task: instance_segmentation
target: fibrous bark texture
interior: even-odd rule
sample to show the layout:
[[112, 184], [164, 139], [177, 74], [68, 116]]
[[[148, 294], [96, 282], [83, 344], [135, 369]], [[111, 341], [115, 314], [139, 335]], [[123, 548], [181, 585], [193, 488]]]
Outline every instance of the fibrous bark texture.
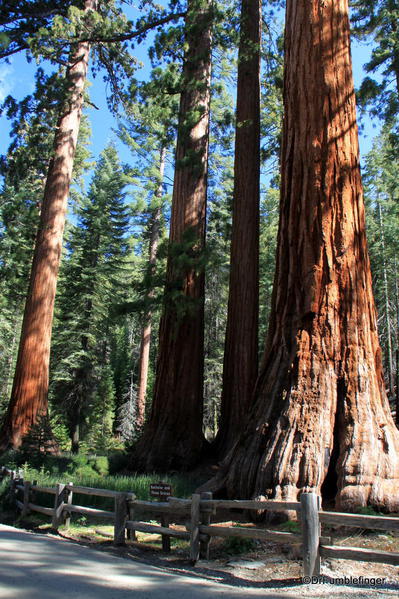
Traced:
[[[88, 43], [80, 43], [73, 52], [66, 74], [67, 98], [62, 108], [56, 131], [53, 156], [50, 162], [43, 199], [39, 228], [35, 245], [30, 280], [23, 321], [15, 374], [10, 402], [0, 437], [0, 447], [4, 449], [9, 446], [16, 448], [20, 445], [24, 436], [36, 421], [47, 412], [47, 400], [51, 335], [57, 279], [61, 254], [63, 233], [75, 151], [79, 129], [90, 48]], [[97, 4], [96, 0], [85, 0], [85, 11], [95, 10]]]
[[219, 456], [225, 455], [237, 439], [242, 429], [242, 423], [247, 415], [258, 371], [259, 255], [259, 188], [260, 166], [260, 65], [261, 9], [259, 0], [242, 0], [239, 57], [238, 66], [233, 206], [229, 297], [223, 373], [223, 388], [221, 402], [221, 413], [219, 429], [215, 444]]
[[263, 496], [293, 500], [304, 490], [322, 492], [340, 508], [351, 509], [368, 504], [388, 510], [399, 510], [399, 436], [390, 414], [384, 384], [365, 234], [365, 221], [359, 165], [358, 142], [352, 74], [347, 0], [288, 0], [286, 9], [285, 106], [282, 152], [282, 184], [276, 272], [270, 324], [265, 353], [255, 391], [255, 403], [246, 429], [212, 486], [223, 486], [231, 496]]
[[170, 468], [188, 468], [198, 461], [204, 442], [202, 431], [203, 387], [203, 360], [204, 284], [203, 253], [205, 236], [210, 86], [211, 50], [211, 24], [210, 3], [206, 0], [189, 0], [186, 21], [185, 58], [183, 70], [183, 89], [181, 94], [170, 232], [170, 240], [164, 308], [160, 324], [157, 370], [151, 415], [134, 455], [131, 467], [138, 468], [164, 470]]

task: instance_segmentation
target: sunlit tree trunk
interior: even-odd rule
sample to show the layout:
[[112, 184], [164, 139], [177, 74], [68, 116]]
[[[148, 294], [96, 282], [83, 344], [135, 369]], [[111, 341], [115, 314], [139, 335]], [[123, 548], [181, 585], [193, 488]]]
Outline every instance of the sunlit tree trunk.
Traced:
[[156, 377], [151, 415], [133, 459], [132, 466], [138, 468], [164, 470], [170, 468], [188, 468], [198, 461], [204, 442], [202, 431], [204, 348], [204, 278], [203, 255], [205, 236], [210, 88], [211, 52], [211, 21], [210, 2], [206, 0], [189, 0], [186, 20], [185, 57], [183, 71], [183, 89], [181, 95], [172, 206], [166, 288], [163, 312], [160, 324], [158, 357]]
[[320, 492], [342, 509], [354, 509], [368, 504], [388, 510], [399, 510], [399, 435], [391, 416], [385, 390], [366, 240], [350, 48], [347, 0], [288, 0], [286, 9], [284, 102], [285, 108], [281, 162], [282, 182], [277, 262], [269, 332], [255, 392], [255, 403], [240, 441], [223, 466], [218, 479], [208, 486], [223, 488], [229, 495], [239, 497], [263, 496], [294, 501], [303, 490]]
[[[10, 402], [0, 437], [0, 447], [4, 449], [9, 446], [16, 448], [20, 445], [23, 437], [40, 416], [46, 414], [49, 373], [49, 358], [55, 294], [62, 246], [63, 233], [75, 151], [79, 129], [90, 48], [88, 43], [79, 43], [72, 53], [66, 74], [67, 94], [57, 126], [54, 145], [54, 153], [49, 165], [40, 217], [40, 222], [35, 245], [29, 286], [25, 308], [16, 368]], [[85, 0], [85, 11], [95, 10], [97, 4], [96, 0]]]
[[259, 0], [242, 0], [240, 40], [238, 67], [234, 180], [230, 278], [227, 324], [224, 359], [220, 425], [215, 445], [219, 456], [225, 455], [237, 439], [242, 429], [242, 423], [247, 414], [258, 371], [259, 255], [259, 193], [260, 161], [260, 65], [261, 9]]

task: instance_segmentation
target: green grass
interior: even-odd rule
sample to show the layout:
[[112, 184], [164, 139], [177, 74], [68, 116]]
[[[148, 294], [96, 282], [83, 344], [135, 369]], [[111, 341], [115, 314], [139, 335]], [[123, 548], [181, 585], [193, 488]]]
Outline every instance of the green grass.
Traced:
[[297, 533], [295, 534], [301, 533], [301, 526], [300, 522], [288, 520], [288, 521], [281, 523], [278, 527], [280, 530], [293, 533]]
[[[201, 481], [188, 476], [184, 476], [176, 474], [172, 475], [147, 474], [143, 475], [120, 476], [116, 475], [112, 476], [68, 474], [52, 474], [43, 468], [36, 470], [24, 464], [24, 472], [25, 480], [36, 481], [38, 486], [54, 487], [58, 483], [72, 483], [76, 486], [81, 486], [112, 490], [120, 492], [133, 492], [139, 500], [150, 500], [150, 484], [161, 481], [171, 484], [174, 497], [189, 498]], [[113, 510], [113, 499], [86, 495], [75, 493], [72, 502], [79, 505], [108, 510]], [[54, 496], [47, 493], [36, 492], [33, 502], [49, 508], [53, 505]], [[4, 481], [2, 486], [8, 484]]]

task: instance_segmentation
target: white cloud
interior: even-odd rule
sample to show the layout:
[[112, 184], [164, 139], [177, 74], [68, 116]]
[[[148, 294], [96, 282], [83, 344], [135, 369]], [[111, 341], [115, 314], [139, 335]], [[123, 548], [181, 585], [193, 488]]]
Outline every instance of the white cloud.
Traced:
[[3, 102], [7, 95], [9, 95], [13, 88], [13, 80], [12, 75], [14, 70], [12, 66], [7, 64], [5, 64], [0, 66], [0, 103]]

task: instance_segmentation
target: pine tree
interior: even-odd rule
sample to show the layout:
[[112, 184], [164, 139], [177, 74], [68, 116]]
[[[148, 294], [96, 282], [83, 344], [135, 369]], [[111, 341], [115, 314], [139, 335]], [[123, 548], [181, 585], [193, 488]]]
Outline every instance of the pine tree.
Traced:
[[[55, 330], [53, 378], [53, 396], [59, 410], [66, 415], [71, 437], [73, 451], [78, 452], [82, 425], [86, 433], [95, 423], [97, 417], [91, 422], [90, 410], [107, 421], [106, 430], [113, 430], [109, 423], [114, 417], [113, 401], [115, 390], [111, 389], [109, 370], [110, 354], [110, 307], [125, 295], [121, 278], [126, 269], [125, 258], [129, 250], [127, 232], [129, 221], [124, 190], [128, 180], [120, 166], [116, 150], [112, 145], [104, 150], [96, 167], [88, 195], [77, 213], [78, 223], [71, 230], [67, 244], [68, 255], [62, 273], [57, 313], [57, 325]], [[101, 387], [107, 390], [101, 398]], [[90, 415], [90, 423], [86, 422]]]
[[373, 40], [374, 44], [370, 60], [365, 64], [366, 73], [379, 73], [381, 77], [373, 78], [369, 76], [365, 77], [358, 92], [358, 102], [362, 108], [368, 108], [373, 115], [379, 118], [383, 117], [387, 123], [397, 124], [397, 117], [399, 106], [399, 34], [398, 30], [399, 14], [399, 2], [395, 0], [351, 0], [352, 9], [351, 16], [354, 34], [360, 39]]
[[399, 188], [397, 178], [397, 166], [396, 151], [392, 144], [389, 128], [385, 127], [381, 135], [375, 139], [372, 149], [365, 158], [363, 170], [367, 216], [367, 233], [369, 243], [374, 292], [377, 307], [379, 332], [383, 353], [386, 384], [390, 399], [395, 405], [397, 424], [399, 421], [397, 377], [398, 367], [398, 325], [399, 304], [397, 294], [397, 282], [398, 278], [397, 265], [398, 248], [397, 232], [399, 221], [399, 212], [397, 198], [399, 194]]
[[165, 213], [169, 208], [170, 200], [169, 195], [165, 193], [165, 168], [168, 154], [173, 147], [176, 135], [178, 104], [178, 75], [177, 66], [171, 63], [165, 69], [157, 68], [152, 71], [150, 81], [140, 84], [134, 80], [130, 86], [131, 99], [125, 117], [119, 127], [119, 136], [131, 149], [136, 169], [140, 170], [142, 185], [136, 192], [136, 196], [147, 199], [146, 205], [140, 210], [145, 242], [142, 247], [147, 254], [142, 293], [143, 308], [142, 315], [139, 366], [136, 401], [135, 430], [140, 431], [144, 424], [147, 399], [147, 386], [150, 363], [151, 338], [153, 334], [153, 314], [156, 303], [155, 279], [158, 248], [163, 236]]

